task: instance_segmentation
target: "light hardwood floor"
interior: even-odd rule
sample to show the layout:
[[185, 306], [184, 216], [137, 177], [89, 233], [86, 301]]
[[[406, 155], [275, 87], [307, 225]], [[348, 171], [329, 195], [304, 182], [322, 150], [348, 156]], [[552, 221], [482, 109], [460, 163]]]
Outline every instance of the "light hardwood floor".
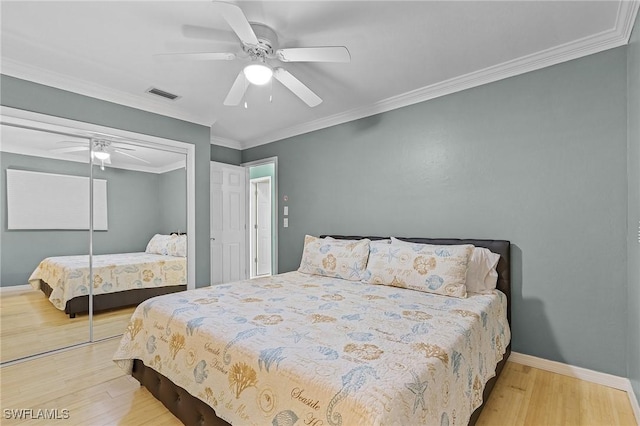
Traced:
[[[172, 414], [134, 379], [124, 374], [111, 360], [120, 339], [112, 339], [106, 341], [6, 367], [0, 368], [0, 380], [2, 425], [34, 425], [53, 424], [98, 426], [103, 425], [181, 425]], [[625, 392], [509, 362], [495, 388], [477, 425], [583, 425], [587, 426], [636, 425], [632, 410]], [[30, 409], [69, 410], [69, 419], [44, 422], [40, 420], [20, 421], [5, 418], [5, 409]]]
[[[87, 314], [78, 314], [76, 318], [71, 319], [68, 315], [54, 307], [41, 291], [30, 289], [4, 292], [0, 295], [0, 362], [4, 362], [89, 341], [89, 322]], [[96, 313], [93, 318], [94, 334], [94, 341], [121, 334], [126, 327], [135, 307]]]

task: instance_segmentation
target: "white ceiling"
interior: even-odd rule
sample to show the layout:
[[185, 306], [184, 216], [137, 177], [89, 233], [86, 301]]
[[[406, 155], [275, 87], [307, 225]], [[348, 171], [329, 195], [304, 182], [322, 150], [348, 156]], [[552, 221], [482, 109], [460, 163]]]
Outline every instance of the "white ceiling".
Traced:
[[[273, 82], [273, 102], [269, 104], [267, 90], [252, 86], [247, 93], [249, 108], [223, 106], [223, 100], [245, 62], [241, 60], [160, 63], [152, 55], [171, 52], [239, 52], [240, 44], [226, 22], [215, 14], [210, 1], [7, 2], [1, 2], [2, 73], [212, 127], [212, 143], [238, 148], [246, 148], [430, 99], [439, 96], [626, 44], [638, 9], [638, 2], [612, 1], [350, 1], [291, 1], [237, 2], [249, 20], [263, 23], [276, 30], [280, 48], [343, 45], [350, 50], [352, 63], [279, 63], [324, 100], [318, 107], [310, 108], [278, 82]], [[183, 36], [182, 24], [201, 26], [217, 30], [218, 41], [199, 40]], [[145, 93], [152, 86], [181, 96], [177, 101], [170, 101]]]

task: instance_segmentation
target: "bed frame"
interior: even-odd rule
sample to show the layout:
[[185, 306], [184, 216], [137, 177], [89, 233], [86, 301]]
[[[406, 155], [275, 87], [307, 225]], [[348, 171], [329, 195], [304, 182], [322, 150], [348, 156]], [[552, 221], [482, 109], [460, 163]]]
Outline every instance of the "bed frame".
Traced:
[[[218, 426], [230, 425], [227, 422], [217, 417], [213, 408], [175, 384], [166, 377], [147, 366], [139, 359], [134, 360], [132, 375], [159, 400], [180, 420], [187, 426], [205, 425]], [[497, 289], [503, 292], [507, 298], [507, 319], [511, 326], [511, 289], [510, 266], [510, 242], [505, 240], [444, 239], [418, 238], [399, 238], [398, 239], [410, 242], [427, 244], [444, 245], [473, 244], [474, 246], [487, 248], [501, 256], [496, 269], [498, 274]], [[496, 375], [486, 383], [483, 393], [483, 404], [472, 413], [468, 424], [474, 426], [486, 402], [511, 353], [511, 344], [509, 344], [503, 357], [496, 367]], [[368, 238], [372, 240], [379, 240], [389, 237], [375, 237], [326, 235], [338, 239], [357, 239]]]
[[[147, 288], [134, 289], [105, 294], [93, 295], [93, 313], [111, 309], [135, 306], [152, 297], [186, 290], [187, 285], [179, 285], [177, 286], [170, 286]], [[71, 318], [75, 318], [76, 314], [89, 312], [89, 296], [85, 295], [68, 300], [65, 306], [65, 312]], [[46, 282], [40, 280], [40, 288], [47, 298], [51, 295], [52, 289]]]

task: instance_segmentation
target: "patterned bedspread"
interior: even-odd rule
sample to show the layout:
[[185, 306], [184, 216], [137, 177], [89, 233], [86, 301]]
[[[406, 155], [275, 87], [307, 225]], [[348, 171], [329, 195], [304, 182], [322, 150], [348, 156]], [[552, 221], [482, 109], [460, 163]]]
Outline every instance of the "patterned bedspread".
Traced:
[[471, 414], [482, 402], [482, 392], [486, 381], [495, 375], [495, 368], [511, 338], [506, 317], [506, 297], [500, 292], [461, 299], [418, 292], [411, 290], [291, 272], [275, 276], [210, 287], [153, 298], [141, 303], [134, 313], [113, 360], [130, 374], [134, 358], [139, 359], [214, 408], [218, 416], [232, 424], [283, 425], [301, 424], [312, 425], [402, 425], [433, 424], [444, 425], [467, 424]]
[[[134, 253], [99, 255], [93, 255], [93, 291], [94, 295], [139, 288], [158, 287], [180, 285], [186, 285], [187, 277], [186, 258], [140, 252]], [[50, 257], [43, 260], [30, 276], [29, 282], [35, 290], [40, 289], [40, 280], [46, 282], [52, 289], [49, 299], [56, 308], [64, 310], [67, 301], [75, 297], [87, 295], [89, 291], [89, 256], [85, 255], [71, 256]]]

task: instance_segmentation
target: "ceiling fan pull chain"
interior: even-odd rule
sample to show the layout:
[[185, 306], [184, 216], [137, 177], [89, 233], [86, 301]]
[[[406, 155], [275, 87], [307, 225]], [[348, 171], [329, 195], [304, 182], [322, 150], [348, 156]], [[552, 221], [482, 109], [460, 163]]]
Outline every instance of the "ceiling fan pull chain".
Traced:
[[248, 109], [248, 105], [246, 97], [247, 97], [246, 92], [247, 94], [248, 82], [248, 81], [245, 74], [244, 79], [244, 91], [243, 95], [244, 103], [244, 108], [247, 109]]

